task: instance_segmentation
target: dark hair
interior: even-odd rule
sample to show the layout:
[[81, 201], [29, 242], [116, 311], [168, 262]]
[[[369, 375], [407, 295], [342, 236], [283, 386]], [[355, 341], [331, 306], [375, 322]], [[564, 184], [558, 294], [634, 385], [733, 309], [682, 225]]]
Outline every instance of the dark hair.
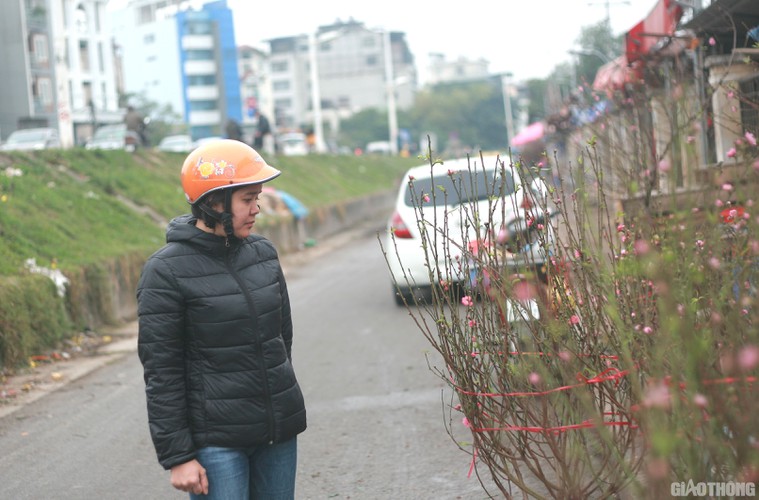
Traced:
[[222, 206], [225, 202], [226, 193], [228, 190], [231, 196], [240, 186], [234, 186], [229, 188], [218, 189], [207, 194], [202, 197], [196, 203], [191, 206], [191, 212], [197, 219], [202, 220], [205, 225], [211, 229], [215, 228], [216, 223], [219, 221], [201, 209], [201, 205], [213, 211], [217, 210], [213, 207], [221, 202]]

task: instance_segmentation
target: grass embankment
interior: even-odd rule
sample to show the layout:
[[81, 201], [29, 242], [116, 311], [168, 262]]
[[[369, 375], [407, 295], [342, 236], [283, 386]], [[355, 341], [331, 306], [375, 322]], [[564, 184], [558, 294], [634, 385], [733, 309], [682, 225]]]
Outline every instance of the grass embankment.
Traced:
[[[88, 326], [95, 309], [108, 321], [108, 301], [118, 300], [107, 292], [115, 272], [123, 282], [117, 285], [130, 294], [143, 259], [163, 244], [165, 227], [161, 221], [189, 211], [179, 183], [179, 172], [184, 155], [140, 151], [133, 155], [119, 151], [90, 151], [74, 149], [0, 155], [0, 367], [22, 361], [33, 352], [64, 338], [74, 330]], [[417, 158], [321, 156], [273, 157], [269, 162], [284, 173], [271, 186], [287, 191], [311, 209], [394, 188], [407, 168], [423, 161]], [[70, 280], [66, 299], [51, 299], [56, 293], [51, 281], [28, 273], [23, 263], [32, 257], [39, 266], [59, 269]], [[57, 300], [65, 305], [66, 317], [61, 317]]]

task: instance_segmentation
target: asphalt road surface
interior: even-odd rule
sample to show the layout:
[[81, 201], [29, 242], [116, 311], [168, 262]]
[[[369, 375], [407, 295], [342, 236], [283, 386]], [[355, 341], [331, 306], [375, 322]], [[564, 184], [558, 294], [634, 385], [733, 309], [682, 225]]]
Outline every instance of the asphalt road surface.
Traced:
[[[397, 307], [391, 295], [389, 275], [376, 236], [377, 228], [366, 228], [286, 269], [294, 316], [295, 336], [293, 350], [294, 364], [305, 395], [308, 412], [308, 430], [299, 437], [299, 464], [296, 495], [297, 499], [470, 499], [489, 498], [474, 474], [469, 477], [471, 457], [456, 446], [446, 432], [444, 407], [451, 399], [444, 383], [428, 369], [428, 363], [440, 363], [404, 308]], [[0, 419], [0, 499], [161, 499], [186, 498], [185, 494], [171, 489], [168, 474], [158, 464], [148, 435], [141, 368], [135, 354], [130, 354]], [[467, 440], [466, 428], [453, 421], [459, 439]]]

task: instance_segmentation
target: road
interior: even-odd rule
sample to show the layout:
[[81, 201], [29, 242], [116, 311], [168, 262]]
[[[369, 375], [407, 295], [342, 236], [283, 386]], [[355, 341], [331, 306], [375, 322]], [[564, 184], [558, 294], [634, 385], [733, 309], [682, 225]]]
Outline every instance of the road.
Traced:
[[[488, 498], [474, 475], [468, 477], [471, 457], [457, 448], [445, 431], [443, 405], [451, 400], [444, 383], [430, 371], [427, 363], [440, 364], [405, 309], [396, 306], [391, 295], [388, 272], [376, 236], [376, 228], [368, 228], [336, 247], [286, 269], [294, 315], [295, 337], [293, 350], [294, 364], [306, 398], [309, 427], [299, 438], [299, 465], [296, 495], [298, 499], [471, 499]], [[158, 465], [148, 436], [141, 369], [136, 355], [130, 354], [0, 419], [0, 497], [12, 499], [158, 499], [187, 498], [170, 487], [167, 473]], [[453, 426], [466, 439], [465, 429], [455, 420]]]

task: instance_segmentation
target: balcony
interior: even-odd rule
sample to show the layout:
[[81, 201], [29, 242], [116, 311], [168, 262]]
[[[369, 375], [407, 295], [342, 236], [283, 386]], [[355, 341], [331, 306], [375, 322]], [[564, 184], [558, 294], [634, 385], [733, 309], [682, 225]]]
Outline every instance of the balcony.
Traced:
[[213, 100], [218, 99], [219, 95], [219, 91], [218, 87], [214, 86], [189, 86], [186, 91], [188, 100]]
[[214, 48], [214, 41], [212, 36], [208, 35], [188, 35], [181, 38], [181, 45], [183, 50], [212, 49]]
[[198, 75], [217, 74], [217, 66], [215, 61], [199, 61], [186, 61], [184, 65], [184, 71], [186, 75]]
[[189, 114], [189, 126], [215, 125], [221, 123], [221, 115], [220, 111], [216, 110], [210, 111], [191, 111]]

